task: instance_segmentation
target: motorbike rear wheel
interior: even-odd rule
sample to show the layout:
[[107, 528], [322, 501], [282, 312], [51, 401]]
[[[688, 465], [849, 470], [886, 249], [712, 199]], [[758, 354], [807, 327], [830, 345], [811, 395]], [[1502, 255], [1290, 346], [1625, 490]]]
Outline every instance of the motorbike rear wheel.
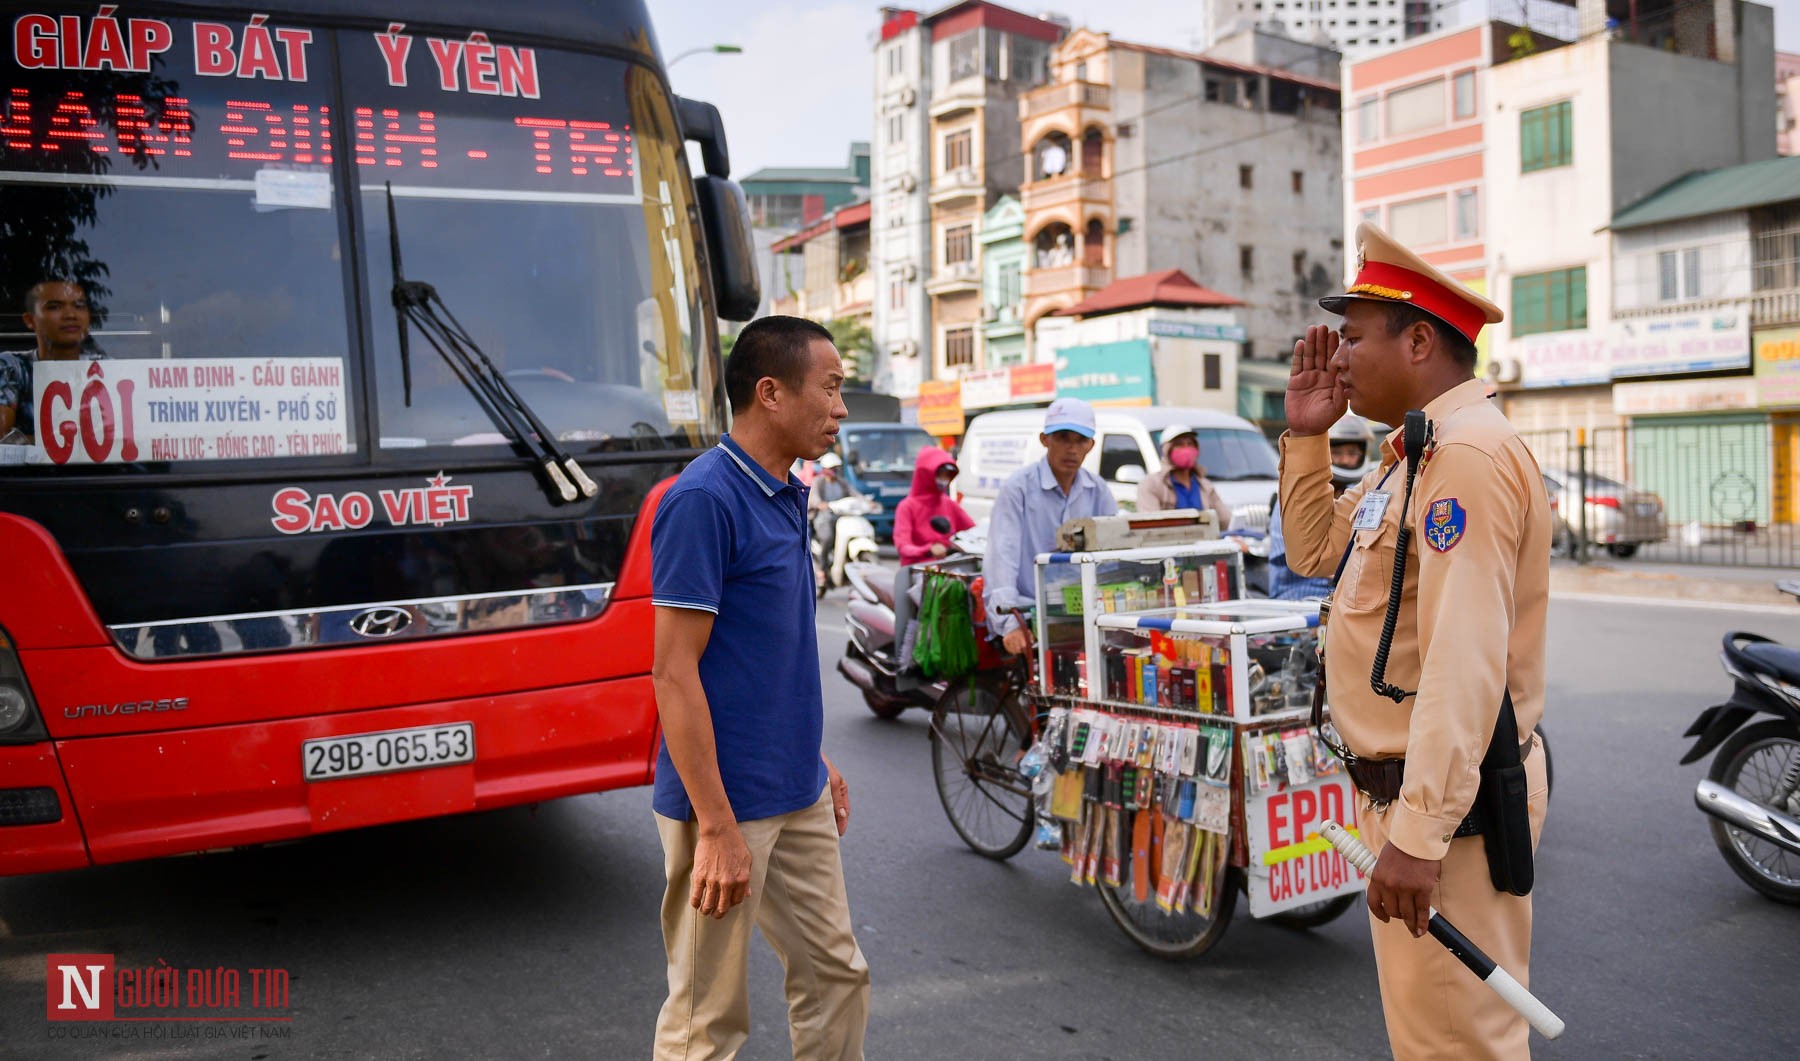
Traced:
[[[1707, 779], [1730, 788], [1741, 796], [1791, 815], [1800, 814], [1800, 796], [1790, 792], [1780, 803], [1774, 802], [1784, 774], [1800, 755], [1800, 733], [1790, 722], [1767, 720], [1738, 730], [1715, 753]], [[1717, 846], [1731, 870], [1754, 889], [1773, 900], [1800, 906], [1800, 858], [1759, 837], [1709, 816], [1708, 823]]]
[[907, 701], [887, 697], [874, 690], [863, 690], [863, 697], [867, 706], [876, 717], [885, 720], [896, 719], [908, 705]]

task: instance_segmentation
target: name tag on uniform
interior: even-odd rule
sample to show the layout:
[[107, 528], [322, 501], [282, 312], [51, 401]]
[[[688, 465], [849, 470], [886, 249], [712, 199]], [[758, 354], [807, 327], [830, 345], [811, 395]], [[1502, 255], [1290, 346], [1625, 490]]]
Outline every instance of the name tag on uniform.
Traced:
[[1353, 520], [1353, 530], [1359, 531], [1376, 529], [1380, 526], [1391, 498], [1391, 492], [1380, 490], [1371, 490], [1363, 496], [1355, 512]]

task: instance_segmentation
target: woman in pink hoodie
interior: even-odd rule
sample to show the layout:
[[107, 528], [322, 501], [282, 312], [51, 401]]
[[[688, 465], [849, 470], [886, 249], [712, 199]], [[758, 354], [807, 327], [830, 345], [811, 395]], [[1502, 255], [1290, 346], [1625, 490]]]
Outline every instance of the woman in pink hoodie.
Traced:
[[[928, 446], [920, 450], [916, 459], [911, 492], [899, 504], [895, 512], [894, 538], [901, 564], [909, 566], [948, 555], [950, 535], [973, 526], [974, 522], [956, 501], [949, 496], [950, 485], [958, 470], [952, 457], [942, 449]], [[942, 517], [948, 522], [949, 531], [941, 531], [931, 526], [932, 519]]]

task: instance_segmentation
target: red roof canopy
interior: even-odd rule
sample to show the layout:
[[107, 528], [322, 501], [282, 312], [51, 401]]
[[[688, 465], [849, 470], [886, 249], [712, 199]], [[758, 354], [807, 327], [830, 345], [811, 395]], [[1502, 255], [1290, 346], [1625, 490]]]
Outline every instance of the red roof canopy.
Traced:
[[1204, 307], [1218, 307], [1244, 305], [1241, 300], [1198, 284], [1179, 269], [1171, 269], [1118, 280], [1075, 305], [1056, 311], [1059, 316], [1091, 316], [1149, 306]]

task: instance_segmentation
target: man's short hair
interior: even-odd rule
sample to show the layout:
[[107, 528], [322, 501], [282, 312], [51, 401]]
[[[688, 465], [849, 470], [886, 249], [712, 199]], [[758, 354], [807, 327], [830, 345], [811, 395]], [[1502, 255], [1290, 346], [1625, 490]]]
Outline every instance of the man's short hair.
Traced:
[[764, 377], [773, 378], [793, 389], [802, 386], [810, 365], [809, 348], [815, 340], [833, 341], [830, 331], [814, 321], [792, 316], [772, 315], [752, 320], [737, 336], [726, 364], [726, 390], [733, 413], [742, 411], [752, 403], [757, 382]]
[[41, 281], [28, 288], [25, 298], [25, 304], [26, 312], [35, 314], [38, 310], [43, 297], [43, 289], [51, 285], [64, 284], [75, 287], [81, 294], [84, 299], [89, 298], [84, 284], [77, 280], [69, 278], [52, 277]]
[[1429, 324], [1455, 360], [1464, 367], [1473, 370], [1478, 358], [1476, 347], [1463, 334], [1435, 315], [1410, 304], [1400, 303], [1384, 303], [1388, 321], [1387, 326], [1388, 334], [1394, 338], [1416, 323], [1423, 322]]

